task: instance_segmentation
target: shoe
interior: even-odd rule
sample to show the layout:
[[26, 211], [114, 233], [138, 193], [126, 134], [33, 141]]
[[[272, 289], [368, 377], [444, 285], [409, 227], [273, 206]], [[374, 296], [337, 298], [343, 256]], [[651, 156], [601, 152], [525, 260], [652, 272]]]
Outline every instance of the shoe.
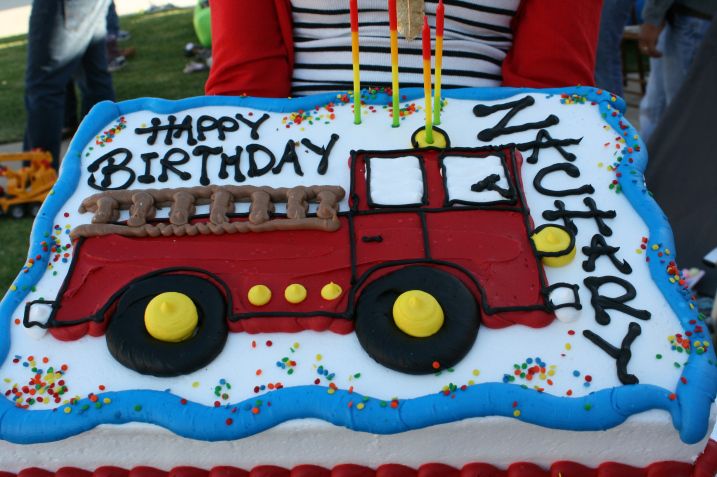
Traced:
[[111, 73], [115, 72], [125, 67], [127, 62], [125, 58], [125, 57], [120, 55], [116, 57], [109, 61], [108, 66], [108, 71]]

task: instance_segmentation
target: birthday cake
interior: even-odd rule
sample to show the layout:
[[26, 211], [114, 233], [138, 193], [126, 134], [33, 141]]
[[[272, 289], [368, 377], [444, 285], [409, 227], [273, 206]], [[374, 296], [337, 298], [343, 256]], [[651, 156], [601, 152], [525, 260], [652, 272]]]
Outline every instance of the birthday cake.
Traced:
[[83, 468], [87, 470], [149, 466], [165, 470], [185, 466], [229, 472], [255, 468], [272, 475], [310, 475], [395, 472], [421, 469], [424, 475], [511, 470], [511, 475], [533, 475], [540, 468], [567, 475], [626, 474], [630, 466], [670, 475], [689, 475], [708, 442], [717, 383], [716, 361], [709, 334], [677, 269], [669, 224], [643, 184], [647, 153], [634, 128], [623, 118], [624, 101], [601, 90], [581, 87], [555, 90], [473, 89], [445, 91], [439, 124], [426, 126], [418, 90], [402, 91], [398, 127], [393, 127], [390, 96], [379, 90], [363, 90], [359, 125], [350, 94], [331, 94], [293, 99], [206, 97], [174, 101], [144, 99], [97, 105], [83, 122], [63, 162], [60, 177], [35, 221], [28, 259], [0, 306], [0, 470]]

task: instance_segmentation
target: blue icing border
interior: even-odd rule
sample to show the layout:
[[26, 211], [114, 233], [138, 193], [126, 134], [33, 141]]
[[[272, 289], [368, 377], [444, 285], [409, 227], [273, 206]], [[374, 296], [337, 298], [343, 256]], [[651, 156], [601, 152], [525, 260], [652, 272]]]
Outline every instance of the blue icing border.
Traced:
[[[456, 392], [455, 400], [440, 393], [400, 401], [397, 407], [381, 406], [381, 401], [340, 390], [330, 393], [321, 386], [304, 386], [280, 389], [236, 404], [217, 408], [194, 403], [187, 403], [169, 392], [138, 390], [101, 393], [100, 400], [109, 398], [112, 402], [97, 409], [87, 398], [55, 410], [29, 411], [17, 407], [8, 399], [0, 399], [0, 439], [25, 444], [57, 440], [72, 436], [101, 424], [144, 422], [160, 425], [181, 436], [205, 440], [225, 440], [246, 437], [292, 419], [315, 418], [360, 431], [390, 434], [473, 417], [494, 416], [514, 417], [514, 410], [520, 409], [519, 420], [555, 429], [594, 431], [612, 428], [634, 414], [653, 409], [669, 411], [684, 443], [696, 443], [706, 436], [710, 407], [717, 393], [717, 367], [714, 363], [714, 354], [711, 350], [701, 355], [691, 354], [677, 386], [677, 399], [670, 400], [670, 391], [654, 385], [642, 384], [605, 389], [580, 398], [557, 397], [513, 384], [484, 383]], [[11, 315], [46, 271], [49, 254], [42, 252], [41, 242], [51, 234], [54, 218], [76, 187], [80, 176], [80, 158], [85, 145], [116, 117], [141, 110], [167, 114], [190, 108], [212, 106], [240, 106], [276, 112], [291, 112], [323, 105], [338, 98], [335, 93], [294, 99], [279, 99], [236, 97], [197, 97], [177, 101], [143, 98], [117, 104], [108, 102], [99, 103], [83, 121], [63, 162], [60, 178], [43, 206], [33, 226], [29, 257], [41, 256], [34, 266], [19, 275], [0, 304], [0, 330], [0, 355], [3, 361], [9, 356]], [[632, 153], [633, 163], [620, 163], [622, 191], [650, 229], [650, 243], [659, 244], [661, 250], [674, 248], [672, 233], [666, 218], [644, 187], [643, 173], [647, 164], [645, 148], [634, 129], [624, 118], [625, 101], [593, 88], [576, 87], [556, 89], [498, 88], [451, 90], [445, 92], [446, 98], [476, 100], [497, 100], [524, 93], [579, 95], [597, 103], [607, 123], [621, 136], [631, 138], [640, 148]], [[683, 328], [689, 329], [691, 320], [699, 322], [701, 318], [682, 292], [671, 283], [657, 252], [648, 247], [649, 267], [653, 279], [677, 315]], [[388, 96], [379, 94], [365, 98], [368, 104], [386, 104]], [[413, 88], [401, 92], [409, 100], [422, 97], [422, 90]], [[349, 401], [365, 403], [363, 409], [348, 405]], [[694, 336], [711, 343], [708, 335]], [[250, 412], [259, 403], [259, 413]]]

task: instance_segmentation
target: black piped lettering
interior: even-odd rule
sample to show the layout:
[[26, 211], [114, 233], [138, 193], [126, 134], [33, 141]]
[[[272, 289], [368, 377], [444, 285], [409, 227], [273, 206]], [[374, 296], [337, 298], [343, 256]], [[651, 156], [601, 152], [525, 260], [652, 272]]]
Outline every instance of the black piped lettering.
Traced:
[[569, 163], [558, 163], [542, 168], [536, 175], [533, 182], [535, 189], [540, 193], [544, 195], [556, 197], [563, 197], [573, 195], [591, 194], [595, 191], [592, 185], [588, 184], [583, 185], [577, 188], [557, 190], [545, 187], [542, 183], [546, 176], [555, 172], [562, 171], [570, 177], [575, 178], [580, 177], [580, 169]]
[[197, 136], [200, 141], [206, 140], [206, 136], [204, 133], [212, 130], [216, 130], [218, 139], [223, 141], [226, 137], [226, 133], [238, 130], [239, 126], [238, 122], [232, 118], [225, 116], [218, 118], [218, 119], [208, 115], [203, 115], [198, 118], [197, 123]]
[[587, 197], [582, 200], [589, 210], [585, 211], [580, 211], [566, 210], [564, 201], [556, 200], [554, 204], [557, 210], [552, 210], [544, 211], [542, 215], [546, 220], [553, 221], [561, 219], [564, 221], [564, 225], [577, 235], [578, 231], [577, 227], [573, 221], [574, 218], [589, 219], [594, 219], [601, 234], [608, 236], [612, 235], [612, 230], [605, 224], [604, 219], [613, 219], [616, 215], [615, 211], [603, 211], [598, 209], [594, 200], [590, 197]]
[[[177, 169], [176, 166], [187, 163], [190, 159], [189, 153], [179, 148], [173, 148], [168, 150], [164, 157], [159, 161], [162, 168], [158, 179], [160, 182], [164, 182], [168, 181], [168, 172], [170, 171], [179, 176], [181, 180], [186, 181], [191, 179], [191, 173]], [[175, 155], [181, 156], [176, 160], [170, 160]]]
[[240, 113], [235, 115], [236, 119], [240, 121], [250, 127], [251, 131], [250, 136], [253, 140], [258, 140], [259, 138], [258, 128], [270, 117], [269, 114], [264, 114], [256, 121], [252, 121], [246, 118]]
[[555, 148], [561, 155], [565, 159], [573, 162], [576, 158], [575, 154], [568, 152], [563, 148], [567, 146], [580, 144], [582, 138], [553, 139], [547, 130], [541, 128], [538, 132], [534, 141], [523, 143], [516, 146], [521, 151], [526, 151], [532, 148], [531, 154], [526, 160], [529, 164], [534, 164], [538, 162], [539, 154], [542, 149]]
[[207, 168], [208, 170], [207, 164], [209, 156], [222, 154], [223, 150], [221, 146], [213, 148], [205, 145], [199, 145], [191, 152], [195, 156], [201, 156], [201, 168], [200, 183], [203, 185], [209, 185], [210, 181], [208, 175]]
[[303, 176], [303, 172], [301, 168], [298, 156], [295, 149], [296, 143], [292, 140], [288, 140], [285, 146], [283, 154], [278, 163], [272, 170], [273, 173], [276, 174], [280, 173], [285, 163], [292, 163], [294, 168], [295, 173], [300, 176]]
[[335, 133], [331, 135], [330, 140], [326, 147], [320, 147], [313, 144], [309, 139], [305, 138], [301, 140], [301, 143], [310, 150], [321, 157], [316, 171], [321, 175], [323, 175], [327, 172], [329, 161], [329, 157], [332, 149], [339, 138], [339, 135]]
[[632, 271], [630, 264], [625, 260], [620, 261], [615, 255], [618, 250], [619, 252], [620, 247], [609, 246], [606, 242], [603, 236], [599, 234], [595, 234], [591, 240], [590, 246], [586, 246], [582, 247], [582, 252], [588, 257], [582, 264], [583, 269], [587, 272], [593, 272], [595, 269], [595, 263], [598, 258], [602, 256], [607, 256], [616, 268], [623, 274], [630, 274]]
[[[128, 188], [135, 181], [135, 172], [127, 166], [133, 156], [130, 150], [123, 148], [119, 148], [105, 154], [89, 165], [87, 169], [91, 174], [88, 180], [88, 185], [93, 188], [101, 191], [108, 190], [120, 190]], [[113, 175], [118, 172], [124, 172], [128, 175], [127, 179], [122, 185], [115, 187], [110, 187]], [[102, 179], [100, 185], [97, 185], [94, 173], [98, 171], [102, 174]], [[119, 163], [115, 164], [115, 156], [124, 154], [124, 158]], [[107, 163], [100, 170], [100, 164]]]
[[160, 132], [166, 132], [164, 140], [165, 145], [173, 145], [173, 139], [179, 139], [185, 132], [187, 135], [187, 144], [191, 145], [195, 145], [197, 141], [193, 136], [192, 116], [186, 115], [181, 124], [176, 124], [176, 117], [173, 115], [168, 115], [168, 123], [163, 125], [158, 117], [151, 118], [152, 126], [136, 128], [134, 133], [139, 134], [149, 134], [147, 140], [147, 144], [154, 145]]
[[531, 96], [527, 96], [521, 99], [505, 103], [489, 106], [480, 104], [475, 106], [473, 110], [475, 116], [480, 117], [486, 117], [498, 111], [508, 110], [504, 117], [493, 127], [485, 129], [479, 132], [478, 139], [485, 142], [489, 142], [499, 136], [534, 129], [539, 129], [555, 125], [559, 123], [559, 118], [552, 114], [542, 121], [512, 126], [508, 126], [508, 123], [522, 110], [534, 104], [536, 100]]
[[154, 152], [140, 154], [141, 159], [145, 162], [145, 169], [144, 173], [137, 178], [138, 182], [145, 184], [149, 184], [155, 182], [155, 177], [151, 173], [151, 161], [159, 157], [159, 153]]
[[[638, 310], [624, 303], [633, 300], [636, 296], [636, 291], [633, 285], [629, 282], [621, 278], [613, 276], [591, 277], [584, 278], [584, 283], [591, 293], [591, 303], [595, 311], [595, 320], [602, 325], [607, 325], [612, 321], [606, 310], [615, 310], [624, 313], [641, 320], [649, 320], [651, 316], [650, 312], [646, 310]], [[600, 288], [609, 283], [615, 284], [623, 288], [625, 292], [621, 295], [616, 297], [611, 297], [600, 294]]]
[[240, 170], [240, 160], [243, 149], [241, 146], [236, 146], [234, 155], [230, 156], [224, 153], [221, 154], [221, 164], [219, 174], [219, 178], [224, 179], [228, 178], [228, 174], [227, 170], [228, 166], [234, 166], [234, 180], [237, 182], [244, 182], [246, 178]]
[[[261, 176], [269, 172], [273, 167], [276, 160], [274, 154], [265, 146], [258, 144], [250, 144], [245, 148], [249, 155], [249, 168], [247, 174], [250, 177], [256, 177]], [[268, 158], [267, 164], [260, 168], [257, 166], [256, 159], [256, 155], [259, 151], [263, 152]]]
[[631, 358], [631, 346], [634, 341], [641, 333], [641, 326], [635, 322], [631, 322], [628, 327], [628, 331], [623, 339], [619, 349], [612, 345], [595, 333], [589, 330], [584, 330], [583, 335], [594, 344], [604, 351], [616, 361], [617, 372], [620, 382], [626, 385], [639, 383], [639, 379], [634, 375], [627, 372], [627, 366]]

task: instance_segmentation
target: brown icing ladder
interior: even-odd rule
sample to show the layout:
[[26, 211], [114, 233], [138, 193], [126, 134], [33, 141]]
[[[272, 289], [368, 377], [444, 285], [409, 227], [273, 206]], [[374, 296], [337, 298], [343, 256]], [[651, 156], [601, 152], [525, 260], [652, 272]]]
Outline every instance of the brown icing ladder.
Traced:
[[[339, 186], [298, 186], [290, 188], [275, 188], [264, 186], [223, 186], [212, 185], [187, 188], [105, 191], [91, 196], [83, 200], [79, 209], [80, 213], [90, 212], [94, 214], [91, 224], [80, 225], [71, 231], [72, 239], [113, 234], [132, 237], [180, 236], [185, 235], [261, 232], [280, 230], [315, 230], [334, 231], [339, 229], [338, 204], [345, 196], [345, 190]], [[230, 221], [226, 214], [234, 213], [235, 202], [251, 202], [250, 210], [247, 221]], [[197, 205], [210, 204], [209, 222], [190, 222]], [[170, 206], [169, 222], [148, 223], [155, 217], [157, 208]], [[283, 202], [287, 204], [286, 218], [271, 218], [276, 202]], [[121, 210], [129, 210], [130, 217], [125, 224], [116, 223]], [[306, 217], [309, 203], [318, 203], [316, 217]]]

